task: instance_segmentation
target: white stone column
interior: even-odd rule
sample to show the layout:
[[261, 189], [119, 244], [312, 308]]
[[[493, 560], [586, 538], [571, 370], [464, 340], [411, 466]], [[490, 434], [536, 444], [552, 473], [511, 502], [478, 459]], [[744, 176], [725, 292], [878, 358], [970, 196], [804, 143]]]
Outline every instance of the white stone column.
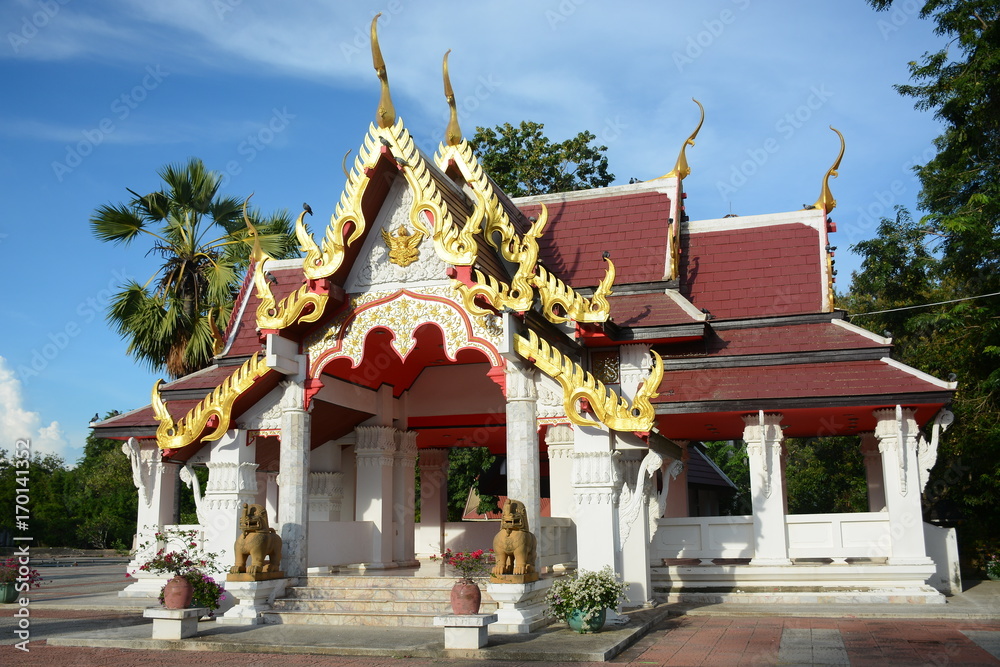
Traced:
[[308, 508], [310, 521], [339, 521], [343, 494], [343, 472], [309, 472], [309, 499]]
[[266, 484], [265, 489], [265, 507], [271, 522], [276, 529], [280, 522], [280, 516], [278, 510], [278, 504], [279, 490], [277, 478], [279, 473], [273, 472], [267, 472], [265, 475]]
[[304, 389], [301, 382], [288, 380], [283, 382], [284, 392], [281, 401], [281, 442], [279, 464], [279, 481], [280, 491], [278, 500], [280, 524], [277, 528], [283, 543], [282, 570], [290, 577], [306, 577], [308, 562], [308, 530], [309, 510], [308, 505], [310, 457], [311, 415], [304, 407]]
[[[507, 445], [507, 483], [508, 497], [523, 502], [526, 510], [529, 528], [537, 537], [541, 526], [539, 444], [537, 427], [535, 369], [525, 362], [508, 360], [506, 370], [506, 423]], [[536, 571], [539, 565], [536, 559]]]
[[747, 444], [750, 472], [750, 483], [753, 512], [755, 547], [751, 565], [784, 565], [789, 564], [784, 504], [785, 493], [781, 469], [783, 435], [780, 423], [782, 414], [766, 414], [762, 411], [757, 414], [744, 416], [745, 428], [743, 438]]
[[444, 551], [444, 529], [447, 517], [448, 485], [448, 450], [443, 448], [434, 448], [419, 450], [421, 506], [420, 536], [421, 540], [416, 549], [421, 558], [440, 554]]
[[879, 512], [886, 509], [886, 504], [883, 479], [882, 456], [879, 450], [879, 441], [876, 437], [874, 432], [861, 433], [860, 446], [864, 459], [867, 487], [868, 507], [870, 512]]
[[663, 458], [654, 451], [643, 449], [620, 449], [618, 453], [623, 480], [620, 493], [618, 510], [622, 577], [629, 585], [628, 606], [652, 606], [651, 577], [649, 554], [650, 529], [649, 524], [649, 502], [656, 503], [655, 476], [663, 463]]
[[415, 526], [415, 465], [417, 456], [416, 431], [396, 431], [396, 449], [394, 454], [393, 481], [395, 540], [392, 559], [398, 564], [405, 567], [418, 565], [415, 554], [414, 536]]
[[545, 439], [547, 446], [549, 468], [550, 492], [550, 516], [555, 517], [567, 517], [571, 519], [574, 515], [575, 505], [573, 495], [573, 443], [574, 435], [572, 427], [567, 424], [559, 424], [548, 427]]
[[618, 537], [617, 525], [618, 521], [617, 507], [620, 478], [617, 472], [611, 434], [606, 431], [590, 426], [579, 426], [574, 429], [575, 452], [573, 462], [573, 469], [578, 565], [580, 569], [595, 571], [607, 566], [620, 573], [620, 564], [617, 553]]
[[890, 565], [925, 564], [929, 562], [925, 548], [921, 501], [921, 488], [918, 468], [917, 445], [919, 431], [914, 417], [915, 410], [898, 408], [873, 411], [877, 421], [875, 435], [878, 440], [882, 461], [885, 501], [889, 515], [891, 547]]
[[239, 532], [239, 520], [244, 503], [253, 503], [257, 493], [255, 444], [246, 445], [246, 432], [241, 430], [230, 430], [218, 440], [208, 444], [209, 452], [206, 464], [209, 474], [202, 501], [203, 528], [206, 551], [218, 553], [220, 565], [228, 569], [234, 558], [233, 547]]
[[365, 566], [372, 568], [395, 568], [392, 557], [394, 539], [393, 530], [393, 465], [395, 448], [395, 428], [388, 426], [360, 426], [356, 428], [357, 438], [355, 453], [357, 466], [356, 501], [356, 521], [369, 521], [374, 525], [371, 559]]

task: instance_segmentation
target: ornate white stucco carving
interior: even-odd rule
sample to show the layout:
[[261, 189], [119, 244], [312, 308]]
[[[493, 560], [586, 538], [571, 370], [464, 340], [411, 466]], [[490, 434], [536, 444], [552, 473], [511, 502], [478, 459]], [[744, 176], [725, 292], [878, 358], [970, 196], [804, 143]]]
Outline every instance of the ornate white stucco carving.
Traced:
[[389, 466], [393, 464], [394, 453], [396, 449], [395, 435], [396, 429], [384, 426], [358, 426], [355, 430], [357, 437], [355, 448], [355, 454], [358, 466], [368, 467], [379, 466]]
[[900, 494], [904, 496], [908, 494], [909, 459], [907, 452], [908, 446], [916, 447], [919, 433], [915, 417], [915, 411], [911, 409], [903, 409], [900, 404], [893, 408], [872, 411], [876, 421], [875, 435], [879, 440], [879, 450], [884, 453], [890, 451], [894, 452], [898, 461], [899, 488]]
[[281, 413], [280, 390], [270, 393], [249, 411], [247, 415], [237, 423], [237, 427], [247, 430], [280, 430], [281, 424]]
[[619, 365], [621, 394], [632, 401], [640, 384], [649, 374], [652, 364], [652, 358], [650, 354], [651, 346], [646, 344], [632, 344], [619, 347]]
[[506, 388], [508, 401], [520, 400], [529, 401], [537, 401], [537, 378], [538, 374], [534, 367], [525, 362], [517, 361], [508, 361], [506, 368]]
[[930, 472], [936, 463], [940, 435], [947, 431], [954, 420], [954, 414], [946, 409], [942, 409], [933, 422], [931, 436], [929, 442], [923, 434], [919, 435], [917, 444], [918, 462], [918, 471], [921, 494], [926, 487]]
[[771, 482], [772, 477], [780, 464], [780, 458], [782, 454], [783, 433], [780, 424], [782, 414], [766, 413], [759, 411], [757, 415], [747, 415], [743, 417], [745, 425], [743, 439], [747, 444], [748, 457], [756, 457], [763, 475], [763, 490], [766, 498], [770, 498], [773, 489]]
[[[663, 458], [653, 450], [648, 450], [641, 462], [632, 460], [627, 467], [634, 469], [635, 479], [634, 484], [624, 483], [621, 492], [619, 507], [619, 518], [621, 541], [623, 546], [628, 540], [635, 522], [643, 508], [648, 506], [648, 502], [652, 494], [655, 475], [663, 464]], [[632, 479], [630, 474], [625, 480]]]
[[149, 507], [153, 487], [160, 464], [158, 460], [158, 448], [155, 446], [143, 448], [137, 438], [130, 438], [122, 444], [121, 450], [129, 459], [132, 471], [133, 482], [139, 493], [140, 499], [145, 506]]
[[370, 292], [352, 297], [348, 308], [331, 323], [329, 329], [319, 331], [308, 339], [306, 346], [310, 360], [311, 376], [315, 377], [318, 372], [315, 362], [322, 358], [349, 358], [355, 366], [362, 361], [366, 336], [374, 327], [389, 327], [395, 333], [391, 346], [404, 359], [415, 345], [414, 331], [424, 324], [435, 323], [441, 331], [444, 341], [444, 353], [453, 360], [460, 349], [469, 348], [481, 350], [493, 366], [501, 365], [502, 359], [497, 351], [502, 342], [502, 328], [497, 327], [494, 316], [468, 316], [451, 287], [420, 288], [420, 293], [405, 290], [390, 292]]
[[547, 375], [541, 375], [535, 385], [538, 396], [535, 409], [539, 418], [561, 417], [566, 414], [566, 410], [563, 406], [563, 394], [562, 387], [554, 380]]
[[548, 456], [550, 460], [556, 459], [569, 458], [573, 457], [574, 447], [574, 433], [571, 426], [564, 424], [556, 424], [548, 427], [545, 436], [545, 441], [547, 446]]
[[180, 479], [192, 492], [196, 507], [196, 512], [198, 523], [203, 526], [209, 525], [205, 513], [204, 500], [202, 494], [199, 481], [191, 465], [187, 462], [179, 472]]
[[448, 267], [438, 256], [430, 239], [425, 235], [417, 246], [418, 256], [416, 261], [404, 267], [389, 261], [389, 249], [383, 240], [381, 229], [393, 235], [404, 225], [410, 234], [421, 233], [410, 221], [410, 213], [413, 202], [413, 195], [409, 188], [404, 186], [391, 195], [383, 210], [392, 213], [380, 216], [381, 222], [380, 230], [372, 229], [361, 258], [355, 265], [347, 282], [349, 291], [359, 291], [365, 288], [416, 282], [437, 281], [447, 281], [446, 271]]
[[652, 540], [660, 518], [665, 515], [669, 488], [671, 481], [675, 479], [684, 471], [685, 465], [683, 460], [673, 459], [662, 466], [662, 489], [657, 493], [651, 495], [648, 505], [649, 536]]
[[310, 472], [308, 481], [310, 513], [316, 512], [325, 513], [334, 517], [338, 515], [341, 508], [343, 496], [343, 472]]
[[610, 452], [578, 452], [574, 454], [573, 465], [573, 471], [574, 487], [612, 487], [616, 485], [618, 478], [614, 462], [617, 458], [616, 453]]
[[446, 469], [448, 465], [448, 450], [444, 448], [431, 448], [419, 450], [419, 465], [421, 470], [430, 470], [434, 469], [439, 470]]

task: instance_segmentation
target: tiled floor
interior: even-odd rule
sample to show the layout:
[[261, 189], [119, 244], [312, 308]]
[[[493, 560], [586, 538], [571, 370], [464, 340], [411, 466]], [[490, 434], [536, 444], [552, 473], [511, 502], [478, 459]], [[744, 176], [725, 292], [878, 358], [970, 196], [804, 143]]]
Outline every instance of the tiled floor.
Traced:
[[1000, 621], [860, 619], [679, 617], [665, 621], [662, 626], [613, 661], [635, 665], [675, 665], [688, 666], [713, 665], [876, 665], [880, 667], [925, 665], [935, 667], [979, 665], [1000, 665]]

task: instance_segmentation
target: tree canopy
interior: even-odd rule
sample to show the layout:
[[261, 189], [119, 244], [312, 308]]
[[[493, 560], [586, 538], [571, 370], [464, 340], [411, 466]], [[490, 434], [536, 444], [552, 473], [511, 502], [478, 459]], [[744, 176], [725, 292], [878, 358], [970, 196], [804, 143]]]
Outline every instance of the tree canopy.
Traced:
[[[221, 174], [207, 170], [202, 161], [194, 157], [186, 164], [168, 165], [158, 170], [166, 188], [142, 196], [129, 189], [133, 199], [126, 203], [100, 205], [91, 217], [92, 232], [99, 240], [128, 246], [141, 237], [151, 241], [149, 252], [163, 259], [158, 271], [143, 285], [131, 280], [112, 299], [107, 318], [116, 332], [129, 341], [128, 353], [152, 369], [164, 369], [175, 378], [207, 366], [220, 341], [244, 272], [255, 240], [244, 219], [244, 200], [220, 194]], [[245, 213], [255, 228], [263, 250], [277, 259], [295, 255], [292, 221], [285, 210], [266, 216], [250, 209]]]
[[491, 128], [478, 127], [470, 143], [476, 151], [485, 170], [508, 196], [516, 197], [594, 188], [608, 186], [615, 178], [608, 171], [608, 163], [604, 153], [608, 147], [601, 145], [592, 145], [597, 136], [588, 131], [581, 132], [573, 138], [557, 143], [552, 142], [543, 134], [544, 124], [523, 120], [517, 127], [507, 123]]

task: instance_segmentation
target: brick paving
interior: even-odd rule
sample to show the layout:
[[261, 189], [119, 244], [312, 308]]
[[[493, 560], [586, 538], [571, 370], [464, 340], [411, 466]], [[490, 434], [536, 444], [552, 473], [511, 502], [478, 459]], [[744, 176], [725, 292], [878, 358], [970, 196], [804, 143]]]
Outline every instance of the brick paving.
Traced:
[[[763, 618], [682, 616], [664, 620], [656, 629], [610, 662], [638, 667], [679, 665], [683, 666], [720, 665], [728, 667], [777, 665], [844, 664], [863, 666], [925, 665], [931, 667], [1000, 665], [1000, 660], [984, 648], [1000, 644], [1000, 621], [795, 618]], [[513, 662], [490, 660], [459, 660], [288, 654], [232, 653], [189, 651], [156, 651], [48, 646], [43, 640], [31, 641], [29, 653], [18, 651], [8, 643], [0, 647], [0, 664], [22, 667], [87, 666], [180, 666], [202, 664], [239, 667], [321, 665], [365, 667], [477, 666], [550, 665], [593, 665], [602, 663]], [[89, 618], [87, 612], [43, 610], [34, 618], [40, 622]]]

